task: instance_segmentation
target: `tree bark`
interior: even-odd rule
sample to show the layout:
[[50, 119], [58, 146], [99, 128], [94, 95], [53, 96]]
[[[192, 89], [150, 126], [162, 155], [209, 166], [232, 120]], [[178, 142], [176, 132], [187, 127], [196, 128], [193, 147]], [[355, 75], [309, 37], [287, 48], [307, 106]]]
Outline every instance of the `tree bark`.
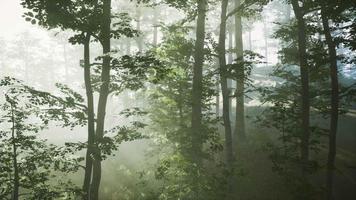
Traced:
[[333, 200], [333, 185], [335, 165], [336, 147], [336, 139], [338, 123], [339, 103], [339, 90], [337, 61], [337, 57], [336, 46], [332, 38], [329, 25], [329, 21], [327, 17], [324, 9], [323, 8], [321, 13], [322, 19], [323, 28], [328, 48], [329, 54], [330, 69], [331, 87], [331, 109], [330, 113], [331, 117], [330, 122], [329, 145], [329, 149], [327, 167], [327, 184], [326, 182], [327, 190], [327, 200]]
[[[238, 140], [243, 140], [246, 138], [245, 129], [245, 117], [244, 102], [244, 98], [245, 92], [244, 94], [245, 84], [245, 70], [243, 66], [239, 69], [241, 70], [239, 74], [236, 78], [236, 113], [235, 118], [236, 116], [235, 122], [236, 120], [235, 127], [235, 134], [234, 132], [235, 137], [234, 141], [236, 144]], [[237, 58], [242, 58], [243, 60], [243, 50], [242, 29], [242, 25], [241, 18], [242, 17], [237, 14], [235, 14], [235, 42], [236, 54]], [[235, 0], [235, 8], [239, 7], [241, 3], [241, 1], [239, 0]]]
[[306, 45], [307, 41], [306, 36], [306, 32], [304, 16], [302, 9], [302, 7], [299, 7], [298, 0], [292, 0], [292, 4], [295, 15], [297, 20], [298, 32], [298, 50], [300, 66], [301, 78], [301, 84], [302, 88], [301, 93], [302, 108], [301, 113], [302, 124], [301, 129], [301, 153], [302, 171], [305, 173], [309, 158], [309, 144], [310, 132], [309, 128], [310, 122], [310, 111], [309, 88], [309, 71], [307, 61]]
[[194, 162], [200, 163], [200, 157], [202, 145], [201, 139], [202, 129], [202, 106], [203, 74], [204, 52], [205, 30], [205, 22], [207, 2], [206, 0], [198, 0], [198, 14], [195, 46], [194, 59], [195, 61], [193, 69], [193, 78], [192, 101], [192, 118], [191, 122], [192, 128], [192, 151], [191, 151]]
[[226, 18], [227, 12], [228, 0], [223, 0], [221, 6], [221, 19], [219, 39], [218, 50], [219, 57], [220, 73], [221, 84], [223, 101], [223, 117], [225, 132], [225, 146], [226, 162], [227, 168], [230, 174], [229, 174], [227, 182], [227, 192], [226, 199], [230, 200], [233, 199], [233, 159], [232, 139], [232, 135], [230, 117], [229, 108], [230, 110], [230, 104], [229, 100], [230, 98], [227, 79], [226, 74], [227, 76], [226, 55]]
[[107, 100], [109, 93], [110, 71], [110, 63], [111, 59], [109, 54], [110, 52], [110, 36], [111, 14], [111, 0], [103, 0], [103, 17], [101, 29], [102, 44], [104, 57], [103, 56], [103, 61], [101, 75], [101, 83], [97, 115], [97, 122], [95, 142], [95, 148], [94, 153], [95, 159], [93, 165], [93, 174], [91, 188], [91, 200], [99, 200], [99, 191], [101, 179], [101, 151], [98, 146], [103, 138], [104, 134], [105, 117], [106, 111]]
[[86, 155], [86, 159], [84, 179], [83, 187], [84, 195], [84, 199], [87, 200], [91, 198], [89, 196], [90, 192], [90, 184], [92, 176], [93, 158], [92, 160], [94, 142], [95, 138], [95, 127], [94, 110], [94, 106], [93, 91], [91, 82], [90, 61], [90, 36], [91, 35], [87, 34], [84, 45], [84, 74], [86, 93], [88, 111], [87, 109], [88, 120], [87, 118], [88, 124], [88, 143]]

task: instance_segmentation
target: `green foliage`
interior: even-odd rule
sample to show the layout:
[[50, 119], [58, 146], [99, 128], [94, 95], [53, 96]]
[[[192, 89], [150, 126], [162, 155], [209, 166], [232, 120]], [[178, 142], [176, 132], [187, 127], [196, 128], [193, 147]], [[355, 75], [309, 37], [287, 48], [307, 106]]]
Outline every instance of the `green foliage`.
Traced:
[[[312, 199], [319, 193], [321, 193], [321, 187], [313, 184], [301, 172], [302, 162], [300, 158], [300, 142], [302, 138], [301, 131], [301, 92], [302, 88], [301, 86], [299, 65], [297, 37], [295, 33], [298, 31], [296, 22], [294, 19], [288, 24], [281, 25], [280, 29], [275, 32], [274, 37], [283, 41], [283, 47], [279, 52], [281, 63], [277, 65], [271, 75], [276, 83], [275, 87], [264, 87], [258, 89], [261, 95], [261, 100], [266, 106], [262, 116], [258, 116], [257, 120], [261, 125], [277, 132], [277, 142], [268, 144], [267, 148], [270, 153], [270, 157], [274, 165], [274, 170], [285, 179], [295, 199]], [[306, 24], [307, 44], [307, 56], [309, 75], [309, 90], [311, 109], [310, 117], [316, 119], [324, 120], [330, 117], [330, 98], [329, 62], [327, 48], [325, 41], [319, 36], [324, 33], [318, 25], [318, 16], [312, 13], [305, 17]], [[313, 153], [309, 161], [307, 168], [308, 175], [312, 175], [322, 169], [323, 165], [317, 161], [317, 156], [324, 147], [323, 141], [324, 137], [328, 135], [329, 130], [324, 128], [317, 123], [311, 123], [310, 128], [310, 133], [309, 150]], [[344, 113], [344, 109], [347, 109], [349, 102], [345, 102], [344, 96], [340, 95], [340, 114]], [[309, 8], [313, 5], [304, 5]]]
[[[68, 149], [50, 144], [45, 140], [38, 139], [38, 133], [42, 130], [48, 127], [49, 121], [57, 121], [63, 126], [67, 126], [72, 127], [76, 125], [83, 125], [85, 116], [85, 112], [82, 107], [77, 105], [74, 101], [80, 102], [81, 96], [65, 86], [60, 86], [66, 97], [58, 97], [48, 93], [39, 91], [25, 85], [21, 81], [8, 77], [6, 77], [0, 81], [0, 88], [5, 93], [1, 106], [2, 114], [0, 118], [2, 129], [0, 133], [0, 195], [1, 199], [8, 199], [17, 186], [20, 190], [20, 195], [28, 199], [51, 199], [73, 196], [79, 192], [78, 188], [68, 180], [64, 181], [57, 176], [61, 173], [73, 173], [77, 171], [83, 158], [73, 155], [73, 152]], [[79, 117], [74, 113], [82, 113]]]
[[[215, 94], [213, 88], [215, 84], [213, 80], [214, 70], [208, 69], [204, 70], [203, 91], [203, 130], [200, 138], [203, 144], [203, 152], [201, 157], [207, 165], [197, 165], [191, 158], [192, 139], [191, 128], [191, 111], [192, 75], [191, 60], [193, 57], [194, 41], [185, 37], [190, 30], [189, 27], [174, 25], [168, 27], [164, 27], [164, 37], [163, 41], [155, 50], [159, 59], [163, 60], [167, 67], [171, 70], [166, 74], [166, 78], [159, 82], [155, 87], [148, 91], [150, 96], [149, 118], [148, 135], [154, 143], [154, 148], [150, 154], [155, 155], [158, 159], [158, 163], [154, 164], [155, 170], [155, 178], [158, 182], [159, 188], [155, 198], [164, 200], [175, 199], [216, 199], [220, 194], [218, 189], [222, 188], [223, 183], [215, 177], [223, 178], [220, 169], [214, 161], [213, 156], [222, 151], [222, 142], [216, 130], [216, 126], [219, 121], [210, 111], [212, 98]], [[196, 193], [203, 194], [197, 198]]]
[[[45, 28], [50, 29], [60, 28], [62, 30], [71, 30], [76, 33], [68, 40], [71, 44], [83, 44], [85, 40], [85, 34], [89, 34], [95, 38], [94, 41], [102, 41], [100, 28], [102, 21], [103, 10], [102, 5], [102, 1], [80, 0], [53, 0], [48, 1], [38, 0], [22, 0], [21, 5], [29, 12], [25, 12], [23, 16], [25, 19], [33, 24], [37, 24]], [[130, 18], [128, 13], [114, 13], [112, 16], [112, 28], [110, 34], [111, 38], [119, 39], [124, 36], [131, 38], [139, 35], [139, 31], [132, 28], [131, 23], [132, 19]]]

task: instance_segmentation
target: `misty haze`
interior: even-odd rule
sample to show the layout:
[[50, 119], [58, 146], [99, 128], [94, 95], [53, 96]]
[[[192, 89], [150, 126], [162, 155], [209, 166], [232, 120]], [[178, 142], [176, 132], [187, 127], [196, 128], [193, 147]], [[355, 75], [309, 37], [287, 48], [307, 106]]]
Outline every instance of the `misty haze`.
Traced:
[[351, 0], [75, 0], [0, 0], [0, 200], [356, 200], [356, 2]]

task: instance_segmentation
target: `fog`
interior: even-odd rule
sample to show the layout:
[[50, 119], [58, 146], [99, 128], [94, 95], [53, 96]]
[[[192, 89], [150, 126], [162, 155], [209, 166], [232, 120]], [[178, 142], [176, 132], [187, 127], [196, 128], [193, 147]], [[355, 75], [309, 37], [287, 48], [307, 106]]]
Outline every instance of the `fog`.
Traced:
[[[0, 0], [0, 114], [0, 199], [48, 200], [55, 199], [116, 200], [238, 200], [319, 199], [352, 200], [356, 198], [355, 186], [356, 182], [356, 78], [354, 33], [355, 29], [355, 10], [352, 3], [345, 3], [343, 8], [339, 3], [316, 1], [315, 5], [304, 4], [298, 9], [304, 9], [305, 57], [301, 56], [300, 21], [293, 5], [281, 0], [268, 1], [260, 0], [253, 1], [225, 0], [220, 1], [190, 0], [185, 1], [169, 0], [146, 1], [108, 0], [91, 1], [83, 0], [50, 1]], [[336, 55], [328, 57], [332, 52], [322, 19], [327, 16]], [[303, 82], [303, 59], [308, 71], [308, 85]], [[336, 128], [334, 132], [335, 112], [335, 94], [337, 95]], [[333, 57], [336, 64], [336, 75], [332, 77]], [[225, 17], [230, 13], [225, 22], [221, 18], [226, 2]], [[201, 2], [207, 2], [204, 10], [199, 7]], [[329, 13], [323, 16], [324, 9], [329, 9]], [[338, 89], [334, 92], [336, 76]], [[309, 152], [304, 160], [303, 150]], [[308, 86], [308, 97], [303, 93]], [[308, 103], [307, 116], [303, 115]], [[109, 9], [104, 5], [110, 1]], [[244, 8], [238, 9], [237, 3]], [[206, 37], [199, 38], [199, 33]]]

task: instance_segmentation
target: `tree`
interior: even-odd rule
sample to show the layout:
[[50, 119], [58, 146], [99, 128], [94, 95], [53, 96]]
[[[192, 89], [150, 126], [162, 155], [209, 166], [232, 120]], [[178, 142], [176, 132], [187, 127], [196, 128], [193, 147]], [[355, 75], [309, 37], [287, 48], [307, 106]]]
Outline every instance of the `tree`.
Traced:
[[84, 106], [80, 104], [83, 101], [80, 95], [62, 85], [58, 85], [63, 93], [67, 96], [63, 98], [45, 92], [39, 91], [25, 85], [21, 81], [8, 77], [6, 77], [0, 81], [0, 87], [5, 93], [1, 108], [4, 112], [0, 119], [5, 128], [0, 135], [1, 159], [0, 172], [1, 186], [0, 197], [8, 200], [11, 193], [11, 200], [19, 200], [21, 195], [28, 199], [36, 199], [40, 198], [45, 199], [59, 198], [66, 195], [75, 196], [80, 190], [68, 180], [64, 182], [60, 179], [58, 183], [51, 183], [50, 177], [57, 177], [61, 173], [75, 173], [79, 168], [79, 162], [83, 159], [80, 157], [69, 157], [73, 152], [68, 149], [50, 144], [46, 144], [46, 141], [38, 139], [38, 135], [40, 131], [48, 127], [49, 121], [57, 121], [61, 123], [61, 126], [67, 126], [72, 127], [85, 124]]
[[202, 102], [203, 80], [203, 74], [204, 52], [205, 30], [205, 20], [206, 16], [207, 4], [206, 0], [197, 0], [197, 9], [198, 15], [196, 29], [196, 38], [194, 54], [193, 78], [192, 101], [192, 119], [191, 123], [192, 129], [192, 152], [193, 160], [199, 164], [201, 159], [199, 154], [200, 154], [202, 146], [201, 140], [202, 134]]
[[154, 144], [154, 150], [150, 151], [150, 155], [158, 160], [154, 167], [155, 180], [158, 181], [159, 189], [154, 199], [217, 199], [224, 195], [225, 191], [219, 189], [225, 187], [226, 176], [224, 167], [219, 165], [219, 159], [214, 158], [221, 153], [222, 147], [219, 135], [216, 128], [218, 121], [213, 113], [209, 113], [211, 106], [211, 101], [216, 92], [212, 88], [215, 84], [212, 78], [215, 76], [215, 69], [208, 68], [204, 70], [202, 99], [202, 129], [204, 133], [203, 137], [201, 138], [202, 148], [201, 156], [204, 161], [200, 166], [192, 159], [191, 150], [192, 145], [191, 134], [191, 101], [192, 81], [193, 70], [191, 66], [191, 61], [194, 55], [194, 40], [189, 38], [187, 35], [192, 29], [188, 26], [183, 26], [179, 23], [166, 27], [162, 27], [163, 33], [163, 40], [157, 47], [156, 52], [165, 65], [171, 69], [165, 78], [160, 81], [156, 86], [148, 91], [150, 95], [148, 115], [151, 122], [148, 126], [148, 133]]
[[336, 148], [336, 139], [338, 123], [338, 119], [340, 111], [340, 91], [338, 75], [338, 64], [337, 45], [332, 35], [332, 30], [330, 26], [330, 21], [332, 22], [340, 20], [340, 18], [345, 18], [341, 21], [352, 21], [348, 16], [343, 17], [348, 11], [352, 11], [352, 3], [346, 3], [342, 4], [339, 2], [333, 2], [327, 1], [325, 2], [320, 2], [319, 4], [321, 12], [320, 12], [322, 23], [324, 33], [327, 46], [329, 59], [328, 60], [330, 67], [331, 102], [330, 117], [329, 145], [329, 147], [327, 166], [326, 197], [329, 200], [334, 199], [333, 193], [334, 175], [335, 166]]
[[226, 18], [227, 12], [228, 0], [223, 0], [221, 4], [221, 21], [220, 26], [219, 43], [218, 48], [220, 71], [220, 77], [221, 85], [223, 100], [223, 119], [225, 131], [225, 147], [226, 161], [227, 169], [231, 175], [228, 181], [227, 185], [228, 189], [226, 198], [229, 199], [233, 198], [233, 164], [234, 160], [233, 158], [232, 139], [232, 135], [230, 117], [230, 104], [229, 106], [230, 93], [228, 89], [227, 79], [227, 75], [228, 71], [227, 72], [226, 55]]
[[[241, 68], [241, 73], [238, 73], [242, 75], [243, 76], [236, 77], [236, 110], [235, 137], [235, 144], [238, 139], [244, 139], [246, 138], [245, 127], [244, 100], [245, 92], [245, 82], [244, 78], [245, 70], [244, 68]], [[243, 58], [243, 50], [242, 31], [242, 25], [241, 16], [238, 12], [235, 15], [235, 39], [236, 57], [239, 58]], [[235, 5], [235, 8], [239, 8], [241, 4], [240, 0], [236, 0], [234, 1]]]
[[298, 0], [293, 0], [291, 1], [296, 18], [298, 26], [298, 51], [299, 61], [301, 76], [301, 86], [302, 84], [301, 97], [302, 104], [301, 111], [301, 117], [302, 121], [301, 128], [301, 149], [300, 147], [301, 153], [301, 159], [303, 163], [302, 170], [305, 172], [309, 157], [309, 153], [310, 123], [310, 111], [309, 78], [308, 66], [307, 57], [307, 40], [305, 24], [304, 15], [307, 8], [303, 7], [304, 6], [300, 7]]

